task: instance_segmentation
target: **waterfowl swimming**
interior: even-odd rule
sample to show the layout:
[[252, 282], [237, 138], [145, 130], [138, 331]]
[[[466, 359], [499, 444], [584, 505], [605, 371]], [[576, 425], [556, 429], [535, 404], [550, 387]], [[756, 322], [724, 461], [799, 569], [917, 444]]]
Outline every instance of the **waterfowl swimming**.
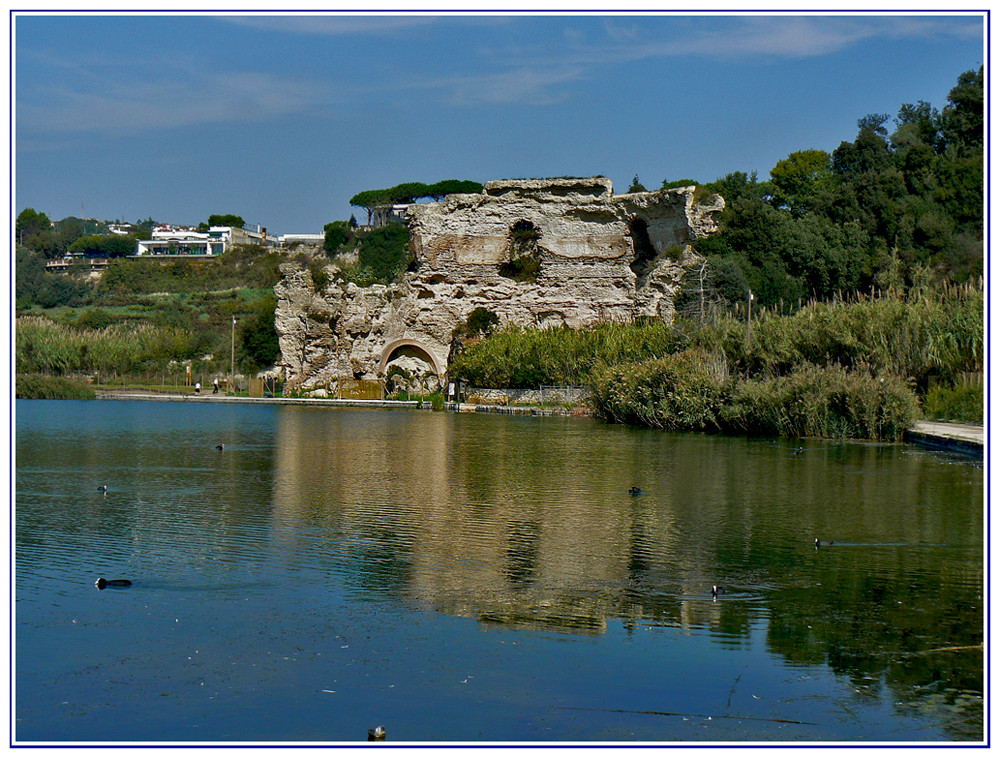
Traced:
[[368, 741], [384, 741], [386, 738], [386, 729], [381, 725], [368, 730]]
[[636, 487], [631, 487], [629, 490], [629, 494], [634, 496], [642, 494], [642, 490], [640, 488]]
[[122, 587], [131, 586], [131, 581], [126, 579], [118, 579], [108, 580], [103, 577], [99, 577], [95, 583], [95, 585], [100, 591], [110, 586], [115, 587]]
[[720, 594], [724, 594], [724, 590], [716, 585], [713, 584], [712, 589], [712, 594], [713, 598], [717, 597]]
[[225, 445], [220, 443], [215, 446], [215, 449], [220, 451], [224, 450], [225, 446], [223, 446]]
[[795, 450], [794, 449], [793, 454], [797, 455], [801, 455], [805, 452], [804, 451], [802, 446], [800, 446]]
[[107, 485], [101, 485], [97, 487], [97, 490], [106, 493], [108, 489]]
[[816, 548], [823, 546], [833, 546], [835, 543], [831, 541], [822, 541], [815, 537], [814, 544]]

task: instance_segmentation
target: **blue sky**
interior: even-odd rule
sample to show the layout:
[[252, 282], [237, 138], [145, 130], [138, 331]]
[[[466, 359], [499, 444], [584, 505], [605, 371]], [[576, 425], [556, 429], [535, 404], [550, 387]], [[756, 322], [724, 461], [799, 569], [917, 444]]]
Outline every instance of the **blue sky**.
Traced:
[[17, 15], [15, 19], [15, 213], [30, 206], [58, 220], [69, 215], [196, 224], [214, 213], [235, 213], [278, 233], [319, 233], [326, 222], [365, 214], [347, 202], [357, 192], [404, 182], [604, 174], [623, 193], [635, 174], [649, 190], [680, 177], [709, 182], [733, 171], [755, 171], [764, 179], [775, 163], [794, 151], [815, 148], [831, 151], [856, 135], [858, 119], [870, 113], [896, 114], [902, 104], [925, 100], [940, 109], [959, 75], [984, 63], [984, 21], [981, 15], [569, 15], [257, 16]]

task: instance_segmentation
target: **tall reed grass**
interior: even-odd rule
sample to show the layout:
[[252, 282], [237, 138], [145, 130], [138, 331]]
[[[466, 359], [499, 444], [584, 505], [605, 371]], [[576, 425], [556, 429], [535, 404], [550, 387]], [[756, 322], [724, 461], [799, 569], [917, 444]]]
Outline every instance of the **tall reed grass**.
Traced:
[[727, 315], [705, 325], [682, 321], [673, 326], [653, 321], [630, 324], [605, 324], [589, 330], [504, 328], [460, 354], [451, 364], [450, 373], [477, 386], [525, 388], [548, 384], [590, 384], [596, 413], [607, 420], [662, 428], [805, 436], [899, 439], [921, 411], [917, 393], [925, 394], [931, 380], [949, 385], [968, 372], [982, 372], [984, 351], [984, 294], [980, 286], [936, 291], [858, 295], [847, 301], [808, 303], [790, 316], [763, 309], [750, 318]]
[[188, 356], [195, 342], [191, 332], [148, 325], [115, 325], [100, 329], [78, 329], [41, 317], [30, 316], [16, 319], [15, 328], [15, 365], [17, 374], [47, 374], [62, 375], [84, 371], [118, 372], [123, 373], [164, 367], [170, 360]]
[[537, 329], [509, 326], [495, 331], [488, 339], [471, 346], [452, 359], [448, 373], [481, 387], [531, 388], [543, 385], [577, 385], [586, 383], [594, 371], [611, 365], [634, 362], [675, 352], [687, 343], [683, 335], [663, 322], [650, 320], [627, 324], [612, 322], [602, 324], [590, 329], [576, 330], [564, 327]]
[[15, 378], [15, 397], [19, 399], [95, 399], [96, 393], [85, 382], [68, 377], [48, 376], [33, 374], [18, 374]]

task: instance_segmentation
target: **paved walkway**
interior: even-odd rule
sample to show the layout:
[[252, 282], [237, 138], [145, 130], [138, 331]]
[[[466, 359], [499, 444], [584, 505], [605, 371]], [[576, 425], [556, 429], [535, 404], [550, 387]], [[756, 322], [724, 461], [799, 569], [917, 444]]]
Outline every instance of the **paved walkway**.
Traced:
[[297, 405], [345, 407], [408, 408], [418, 408], [419, 401], [329, 399], [319, 398], [290, 398], [282, 397], [262, 398], [207, 394], [146, 392], [137, 390], [98, 390], [96, 394], [98, 400], [134, 400], [180, 402], [209, 403]]
[[921, 422], [916, 423], [907, 435], [906, 439], [912, 442], [961, 451], [983, 453], [985, 440], [984, 426], [937, 422]]

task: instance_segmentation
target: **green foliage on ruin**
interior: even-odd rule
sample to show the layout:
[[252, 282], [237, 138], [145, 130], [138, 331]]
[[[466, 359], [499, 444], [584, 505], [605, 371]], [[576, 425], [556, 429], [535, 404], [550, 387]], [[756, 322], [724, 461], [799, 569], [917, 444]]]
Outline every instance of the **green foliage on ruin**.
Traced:
[[360, 230], [353, 233], [352, 240], [357, 252], [357, 262], [353, 264], [344, 264], [340, 266], [340, 275], [344, 280], [353, 282], [361, 286], [369, 286], [373, 284], [389, 284], [400, 279], [405, 272], [414, 264], [415, 258], [410, 246], [409, 228], [402, 224], [391, 224], [370, 230]]
[[369, 211], [369, 222], [374, 208], [396, 204], [411, 203], [421, 199], [439, 200], [449, 194], [478, 193], [482, 191], [483, 185], [477, 181], [449, 179], [430, 184], [415, 182], [402, 183], [389, 188], [368, 190], [356, 194], [349, 201], [352, 206], [364, 208]]

